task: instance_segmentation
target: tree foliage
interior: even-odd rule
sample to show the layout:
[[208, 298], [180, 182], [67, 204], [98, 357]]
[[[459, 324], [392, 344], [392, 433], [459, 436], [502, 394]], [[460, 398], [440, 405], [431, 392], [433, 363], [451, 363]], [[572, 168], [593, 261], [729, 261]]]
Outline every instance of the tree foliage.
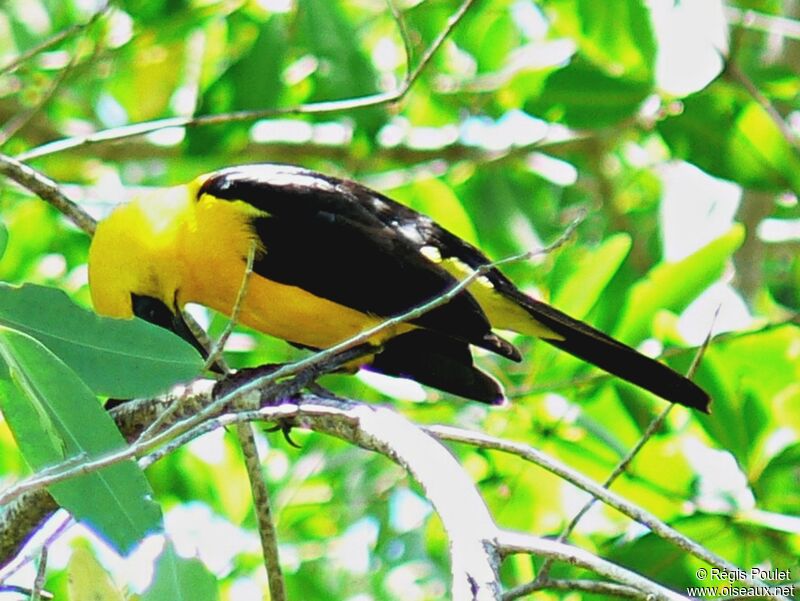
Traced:
[[[614, 492], [745, 571], [756, 566], [789, 571], [794, 582], [800, 579], [800, 412], [798, 206], [800, 187], [800, 7], [790, 0], [640, 0], [344, 1], [319, 0], [151, 1], [7, 0], [0, 8], [0, 172], [9, 176], [13, 157], [53, 179], [64, 194], [97, 218], [138, 192], [183, 182], [226, 165], [267, 161], [292, 163], [359, 180], [437, 219], [497, 260], [533, 250], [557, 239], [579, 215], [584, 217], [570, 239], [557, 249], [503, 268], [520, 287], [685, 371], [701, 355], [694, 378], [715, 398], [710, 417], [675, 408], [654, 433], [646, 432], [664, 403], [534, 340], [517, 339], [526, 360], [519, 365], [485, 355], [477, 359], [506, 385], [513, 403], [493, 409], [381, 377], [327, 375], [320, 382], [343, 398], [389, 405], [416, 424], [448, 424], [530, 446], [601, 484], [639, 441], [646, 441], [611, 487]], [[147, 397], [195, 376], [201, 367], [192, 350], [153, 326], [98, 318], [90, 313], [85, 268], [89, 237], [16, 175], [0, 182], [0, 495], [21, 479], [65, 458], [86, 462], [125, 445], [95, 397]], [[234, 431], [216, 429], [139, 471], [132, 460], [58, 483], [48, 490], [81, 524], [52, 539], [43, 588], [59, 599], [87, 599], [92, 574], [115, 573], [102, 590], [127, 588], [147, 599], [190, 598], [257, 599], [267, 588], [248, 482]], [[387, 458], [318, 431], [292, 430], [298, 448], [262, 429], [256, 435], [273, 509], [288, 599], [440, 599], [451, 586], [448, 534], [419, 485]], [[557, 474], [481, 444], [452, 444], [451, 449], [480, 492], [499, 528], [558, 537], [589, 497]], [[707, 563], [606, 505], [596, 504], [571, 532], [568, 541], [684, 594], [687, 586], [727, 584], [697, 575]], [[592, 572], [532, 554], [509, 556], [500, 569], [505, 591], [540, 577], [537, 598], [561, 598], [565, 587], [583, 599], [613, 594], [580, 589]], [[305, 354], [244, 328], [236, 328], [225, 356], [233, 367], [293, 361]], [[0, 571], [0, 583], [36, 588], [32, 556], [19, 553], [20, 571]], [[214, 338], [223, 333], [227, 320], [199, 309], [195, 314]], [[120, 556], [163, 528], [170, 537], [158, 559], [162, 538], [148, 538], [127, 563]], [[0, 539], [7, 546], [15, 514], [6, 506]], [[133, 564], [155, 570], [154, 579], [138, 576]]]

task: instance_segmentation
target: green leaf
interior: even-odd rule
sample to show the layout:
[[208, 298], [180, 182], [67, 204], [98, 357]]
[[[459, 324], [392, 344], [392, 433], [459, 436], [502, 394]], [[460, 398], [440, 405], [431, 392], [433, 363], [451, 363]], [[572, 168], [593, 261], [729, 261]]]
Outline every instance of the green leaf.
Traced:
[[175, 552], [172, 544], [168, 543], [157, 562], [153, 581], [150, 587], [141, 597], [141, 601], [216, 601], [219, 597], [216, 577], [208, 571], [202, 562], [197, 559], [185, 559], [178, 556]]
[[499, 6], [497, 12], [490, 18], [478, 18], [466, 21], [453, 32], [453, 38], [460, 48], [470, 53], [477, 63], [477, 73], [500, 71], [507, 63], [510, 54], [521, 42], [518, 28], [515, 23], [510, 10], [502, 10]]
[[577, 319], [583, 319], [593, 307], [628, 254], [632, 244], [630, 236], [626, 234], [617, 234], [608, 238], [596, 249], [586, 253], [578, 260], [570, 260], [572, 271], [567, 278], [562, 278], [554, 271], [554, 280], [565, 282], [552, 295], [553, 304]]
[[[553, 24], [555, 31], [576, 41], [582, 56], [610, 74], [621, 75], [644, 81], [652, 81], [656, 54], [656, 45], [649, 11], [641, 0], [616, 0], [612, 2], [598, 2], [594, 0], [554, 0], [547, 3], [548, 11], [555, 18]], [[590, 97], [595, 91], [588, 87], [583, 93]]]
[[[215, 79], [202, 94], [197, 111], [200, 115], [243, 110], [261, 110], [277, 107], [283, 92], [282, 74], [288, 49], [286, 20], [280, 15], [275, 15], [262, 22], [254, 22], [252, 18], [237, 11], [225, 21], [230, 42], [222, 47], [228, 54], [215, 58], [230, 66]], [[201, 128], [188, 128], [187, 133], [187, 148], [191, 153], [206, 154], [247, 142], [252, 124], [248, 123], [228, 123]], [[208, 28], [219, 25], [215, 22], [207, 27], [206, 35], [210, 37], [214, 35]], [[237, 45], [240, 55], [233, 54]]]
[[4, 224], [0, 223], [0, 259], [5, 252], [8, 242], [8, 230]]
[[[765, 459], [763, 455], [764, 439], [780, 428], [792, 428], [787, 416], [797, 413], [797, 402], [791, 396], [800, 378], [800, 366], [793, 351], [798, 342], [797, 328], [790, 325], [754, 334], [714, 342], [704, 357], [699, 374], [700, 380], [715, 400], [712, 406], [712, 415], [701, 417], [701, 423], [708, 434], [719, 446], [730, 451], [747, 473], [754, 473], [762, 469]], [[704, 377], [714, 372], [719, 375], [709, 382]]]
[[551, 121], [561, 122], [574, 127], [583, 128], [597, 128], [612, 125], [637, 113], [641, 104], [653, 90], [650, 83], [610, 76], [593, 66], [579, 59], [575, 59], [570, 65], [553, 73], [547, 79], [540, 95], [526, 102], [525, 107], [526, 111]]
[[86, 544], [75, 547], [68, 564], [69, 579], [68, 583], [69, 597], [70, 601], [125, 601], [125, 595], [114, 582], [109, 574], [99, 562], [90, 548]]
[[729, 159], [730, 169], [736, 180], [745, 183], [751, 182], [760, 188], [767, 187], [771, 184], [779, 188], [790, 188], [796, 192], [800, 192], [800, 153], [785, 139], [777, 125], [764, 108], [756, 102], [749, 102], [740, 112], [729, 135], [727, 148], [723, 155]]
[[661, 263], [654, 267], [646, 276], [633, 287], [622, 311], [622, 316], [614, 334], [618, 338], [634, 345], [642, 341], [648, 334], [653, 318], [659, 310], [666, 309], [676, 312], [681, 312], [706, 288], [720, 278], [731, 255], [743, 243], [745, 231], [743, 227], [737, 224], [725, 234], [688, 257], [673, 263]]
[[[699, 541], [708, 549], [742, 567], [753, 566], [753, 557], [769, 557], [772, 565], [785, 569], [796, 565], [796, 556], [792, 546], [790, 536], [778, 534], [770, 529], [742, 523], [733, 516], [696, 513], [691, 516], [677, 520], [670, 524], [695, 541]], [[633, 540], [622, 536], [606, 558], [639, 571], [644, 575], [676, 589], [691, 584], [703, 586], [715, 586], [721, 584], [719, 578], [697, 581], [697, 568], [709, 566], [651, 532]]]
[[753, 483], [754, 490], [758, 501], [758, 506], [770, 511], [781, 512], [796, 516], [798, 507], [800, 507], [800, 459], [800, 443], [796, 443], [788, 447], [771, 459], [759, 476]]
[[722, 80], [717, 80], [705, 89], [684, 99], [681, 113], [660, 123], [659, 129], [674, 156], [684, 158], [715, 176], [735, 181], [748, 188], [773, 191], [791, 190], [800, 192], [800, 154], [783, 136], [777, 126], [764, 109], [741, 90]]
[[122, 398], [142, 397], [159, 393], [178, 382], [189, 380], [200, 372], [203, 362], [196, 350], [176, 335], [142, 320], [123, 320], [100, 317], [76, 304], [62, 291], [52, 288], [28, 284], [18, 287], [0, 284], [0, 324], [26, 333], [35, 338], [67, 364], [97, 394]]
[[[318, 60], [318, 67], [313, 76], [313, 89], [309, 101], [325, 101], [359, 97], [377, 92], [377, 75], [371, 62], [360, 46], [358, 32], [342, 8], [342, 4], [325, 0], [306, 0], [299, 4], [295, 26], [299, 28], [298, 35], [308, 50]], [[383, 109], [371, 108], [346, 112], [368, 131], [375, 132], [383, 123]], [[322, 119], [329, 119], [323, 114]]]
[[[73, 371], [35, 339], [23, 333], [0, 327], [0, 355], [7, 365], [9, 379], [1, 382], [0, 406], [22, 453], [33, 470], [41, 470], [66, 458], [83, 457], [90, 460], [125, 447], [126, 443], [110, 416], [104, 411], [93, 394]], [[89, 474], [83, 475], [52, 485], [48, 489], [59, 505], [71, 512], [75, 518], [91, 526], [121, 552], [127, 552], [148, 533], [161, 527], [161, 510], [150, 498], [152, 491], [136, 461], [128, 460]]]

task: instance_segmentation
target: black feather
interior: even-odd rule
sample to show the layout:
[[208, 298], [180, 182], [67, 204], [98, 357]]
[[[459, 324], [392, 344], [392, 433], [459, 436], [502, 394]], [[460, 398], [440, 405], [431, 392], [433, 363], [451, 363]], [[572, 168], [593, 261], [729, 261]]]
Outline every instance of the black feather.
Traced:
[[[200, 191], [224, 199], [245, 201], [265, 214], [253, 219], [253, 226], [266, 251], [255, 259], [253, 272], [278, 283], [299, 287], [318, 296], [371, 315], [389, 317], [421, 305], [439, 296], [457, 283], [454, 277], [422, 255], [419, 249], [433, 241], [418, 233], [435, 226], [430, 219], [363, 186], [292, 167], [272, 165], [241, 166], [219, 172], [206, 181]], [[430, 311], [411, 323], [441, 332], [517, 361], [521, 358], [515, 347], [493, 333], [488, 319], [474, 298], [465, 291], [446, 304]]]
[[420, 383], [466, 398], [494, 405], [503, 403], [505, 398], [502, 388], [494, 378], [474, 366], [472, 356], [468, 345], [462, 342], [429, 330], [419, 329], [393, 338], [385, 343], [383, 349], [367, 368], [384, 374], [410, 378]]
[[561, 312], [546, 304], [531, 298], [515, 290], [513, 299], [523, 307], [539, 322], [563, 338], [561, 339], [542, 338], [548, 343], [667, 400], [709, 413], [710, 397], [705, 391], [692, 381], [663, 364], [610, 337], [598, 330]]
[[[357, 183], [290, 166], [265, 164], [235, 167], [215, 173], [201, 187], [198, 198], [207, 193], [219, 198], [245, 201], [262, 212], [252, 223], [267, 251], [254, 262], [254, 271], [261, 276], [296, 287], [365, 313], [384, 317], [402, 313], [442, 294], [457, 282], [453, 276], [419, 252], [426, 246], [434, 247], [443, 259], [453, 258], [475, 270], [491, 263], [484, 254], [423, 215]], [[502, 390], [494, 379], [474, 367], [468, 344], [479, 346], [518, 361], [520, 357], [516, 347], [492, 333], [489, 320], [474, 297], [466, 292], [411, 322], [423, 328], [389, 340], [371, 368], [393, 375], [403, 375], [467, 398], [495, 403], [502, 399]], [[533, 319], [561, 338], [544, 338], [549, 343], [668, 400], [707, 412], [711, 399], [701, 388], [675, 371], [554, 308], [526, 296], [496, 268], [487, 269], [485, 276], [497, 292], [525, 309]]]

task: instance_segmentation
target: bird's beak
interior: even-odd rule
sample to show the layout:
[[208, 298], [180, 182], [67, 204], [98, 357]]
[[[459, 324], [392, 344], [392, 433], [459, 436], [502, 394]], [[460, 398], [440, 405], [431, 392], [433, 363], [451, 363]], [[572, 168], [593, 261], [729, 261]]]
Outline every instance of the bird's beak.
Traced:
[[196, 348], [203, 358], [207, 359], [209, 355], [209, 352], [192, 331], [185, 320], [182, 311], [176, 307], [173, 315], [169, 329], [185, 340], [195, 348]]
[[208, 358], [208, 351], [194, 334], [187, 324], [179, 307], [175, 305], [171, 308], [161, 300], [150, 296], [131, 294], [133, 314], [162, 328], [172, 331], [193, 346], [204, 358]]

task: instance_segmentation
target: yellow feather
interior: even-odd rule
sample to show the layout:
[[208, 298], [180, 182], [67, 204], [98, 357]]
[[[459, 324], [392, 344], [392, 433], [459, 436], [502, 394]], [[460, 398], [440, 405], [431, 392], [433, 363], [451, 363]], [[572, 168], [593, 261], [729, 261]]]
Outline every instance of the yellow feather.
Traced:
[[[191, 184], [144, 196], [118, 208], [99, 224], [90, 252], [90, 283], [93, 302], [98, 312], [114, 317], [133, 317], [130, 293], [151, 296], [161, 300], [169, 307], [196, 302], [230, 316], [245, 273], [245, 259], [254, 240], [257, 244], [257, 254], [269, 252], [256, 237], [249, 221], [260, 213], [246, 202], [221, 200], [207, 194], [195, 201], [201, 178]], [[240, 322], [264, 333], [310, 347], [323, 348], [331, 346], [380, 323], [383, 319], [350, 308], [317, 296], [300, 288], [278, 283], [252, 273], [239, 314]], [[377, 344], [413, 327], [404, 325], [384, 331], [371, 341]]]

